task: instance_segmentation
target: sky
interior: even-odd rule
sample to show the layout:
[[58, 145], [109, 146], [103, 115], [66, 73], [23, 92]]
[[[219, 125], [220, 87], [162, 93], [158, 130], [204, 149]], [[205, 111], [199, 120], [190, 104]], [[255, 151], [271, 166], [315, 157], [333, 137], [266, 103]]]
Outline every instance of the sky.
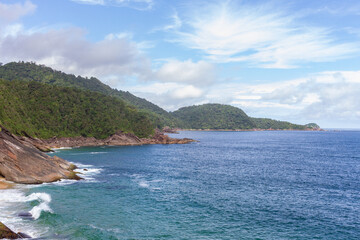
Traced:
[[31, 61], [49, 66], [67, 73], [89, 77], [94, 76], [114, 88], [127, 91], [152, 102], [169, 111], [173, 111], [185, 106], [212, 103], [228, 104], [243, 109], [249, 116], [269, 118], [303, 124], [315, 122], [324, 128], [360, 128], [360, 0], [296, 0], [292, 1], [278, 0], [235, 0], [231, 1], [171, 0], [0, 0], [0, 62], [5, 63], [13, 61]]

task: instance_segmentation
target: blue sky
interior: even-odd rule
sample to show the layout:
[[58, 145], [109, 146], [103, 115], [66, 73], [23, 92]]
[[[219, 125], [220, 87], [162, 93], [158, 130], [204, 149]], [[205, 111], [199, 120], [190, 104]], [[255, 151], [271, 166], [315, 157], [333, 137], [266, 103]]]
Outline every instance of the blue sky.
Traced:
[[4, 63], [12, 61], [33, 61], [70, 73], [86, 76], [94, 76], [112, 87], [128, 91], [152, 101], [167, 110], [172, 111], [184, 106], [214, 102], [233, 105], [241, 108], [253, 117], [266, 117], [299, 123], [316, 122], [325, 127], [360, 128], [360, 1], [351, 0], [337, 1], [327, 0], [309, 1], [305, 0], [291, 1], [215, 1], [109, 0], [0, 0], [0, 61]]

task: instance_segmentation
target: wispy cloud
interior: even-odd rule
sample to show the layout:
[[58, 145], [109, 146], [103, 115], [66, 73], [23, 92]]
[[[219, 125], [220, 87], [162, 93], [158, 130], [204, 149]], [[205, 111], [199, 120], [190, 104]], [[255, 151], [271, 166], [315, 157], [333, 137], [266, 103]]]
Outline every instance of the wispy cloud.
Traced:
[[109, 6], [120, 7], [127, 7], [139, 10], [148, 10], [152, 8], [154, 4], [154, 0], [71, 0], [71, 1], [82, 4], [95, 5]]
[[150, 33], [153, 33], [161, 31], [173, 31], [177, 30], [183, 25], [182, 21], [179, 17], [177, 12], [174, 13], [174, 14], [170, 16], [169, 20], [172, 22], [168, 24], [160, 27], [157, 27], [151, 30]]
[[245, 4], [237, 5], [229, 1], [209, 5], [193, 12], [181, 22], [187, 26], [175, 32], [175, 41], [189, 48], [202, 51], [208, 59], [217, 62], [246, 62], [255, 66], [274, 68], [293, 68], [308, 62], [322, 62], [333, 61], [360, 54], [360, 44], [357, 42], [343, 42], [335, 37], [330, 29], [312, 26], [304, 23], [293, 14], [268, 5], [247, 5]]

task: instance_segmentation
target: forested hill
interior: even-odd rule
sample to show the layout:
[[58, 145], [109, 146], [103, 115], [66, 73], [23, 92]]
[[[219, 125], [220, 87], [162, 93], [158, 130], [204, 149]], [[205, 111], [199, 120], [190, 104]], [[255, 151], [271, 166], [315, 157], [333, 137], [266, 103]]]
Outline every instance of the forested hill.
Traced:
[[[61, 98], [56, 91], [64, 92], [55, 86], [66, 87], [71, 96], [70, 101], [77, 101], [73, 95], [77, 91], [81, 92], [85, 102], [89, 102], [99, 105], [94, 106], [94, 113], [93, 117], [101, 113], [109, 116], [121, 110], [127, 114], [131, 114], [130, 121], [134, 126], [127, 125], [127, 130], [135, 132], [140, 136], [145, 136], [149, 131], [147, 121], [144, 126], [145, 130], [134, 120], [137, 116], [150, 121], [154, 129], [156, 127], [161, 128], [165, 126], [190, 129], [297, 129], [301, 130], [308, 129], [316, 129], [320, 127], [315, 124], [300, 125], [264, 118], [251, 118], [242, 110], [233, 106], [217, 104], [208, 104], [197, 106], [184, 107], [174, 112], [170, 113], [156, 105], [144, 99], [135, 96], [128, 92], [113, 89], [96, 78], [86, 78], [64, 73], [45, 66], [26, 62], [11, 62], [0, 67], [0, 78], [12, 82], [19, 81], [15, 85], [26, 95], [26, 90], [21, 88], [19, 82], [25, 83], [31, 86], [36, 83], [42, 83], [40, 88], [45, 91], [48, 86], [55, 96], [54, 103], [59, 100], [61, 103]], [[111, 119], [111, 125], [101, 127], [101, 124], [94, 124], [93, 127], [86, 126], [82, 132], [76, 132], [73, 128], [70, 132], [57, 133], [64, 134], [76, 133], [83, 135], [102, 137], [114, 131], [114, 127], [123, 127], [121, 120], [118, 126], [114, 121], [120, 118], [116, 117]], [[15, 101], [14, 107], [21, 107], [19, 108], [12, 108], [11, 113], [16, 115], [16, 110], [26, 112], [29, 117], [32, 113], [24, 107], [37, 111], [30, 106], [21, 95], [19, 99], [13, 98], [9, 95], [8, 98], [8, 104], [12, 105], [10, 100]], [[34, 128], [34, 119], [31, 119], [32, 122], [26, 122], [31, 127], [28, 129], [39, 129], [41, 126], [40, 122], [42, 115], [39, 115], [39, 119]], [[17, 133], [22, 133], [15, 126], [23, 126], [22, 131], [25, 125], [21, 124], [21, 120], [14, 118], [14, 128], [12, 129], [17, 129]], [[84, 124], [86, 118], [86, 112], [77, 112], [74, 116], [76, 120], [81, 115], [84, 119], [80, 120]], [[91, 99], [91, 93], [84, 93], [79, 90], [90, 91], [100, 98], [99, 102]], [[63, 117], [67, 114], [74, 114], [62, 108], [59, 116]], [[47, 136], [45, 132], [56, 133], [51, 130], [43, 130], [44, 134], [39, 132], [42, 137]], [[7, 86], [6, 90], [10, 93], [11, 89], [7, 83], [2, 82], [2, 84]], [[34, 104], [41, 109], [40, 103], [47, 105], [45, 101]], [[105, 119], [99, 119], [102, 124], [107, 125]], [[44, 117], [46, 119], [55, 123], [55, 119]], [[86, 107], [80, 102], [77, 108]], [[110, 102], [114, 97], [118, 101]], [[29, 96], [29, 100], [33, 100], [33, 96]], [[15, 102], [21, 98], [23, 102]], [[70, 102], [66, 107], [71, 107]], [[140, 130], [135, 130], [137, 125]], [[107, 104], [111, 104], [109, 110]], [[114, 106], [120, 104], [118, 108]], [[13, 92], [15, 95], [19, 93]], [[0, 115], [0, 120], [3, 119]]]
[[305, 125], [301, 125], [295, 124], [285, 121], [280, 121], [267, 118], [251, 118], [252, 121], [256, 124], [256, 128], [263, 129], [274, 129], [281, 130], [292, 129], [297, 130], [314, 129], [316, 128], [311, 126]]
[[85, 78], [80, 76], [76, 76], [72, 74], [67, 74], [60, 71], [53, 70], [52, 68], [27, 62], [11, 62], [0, 67], [0, 79], [10, 80], [11, 81], [15, 80], [24, 81], [34, 81], [47, 84], [65, 87], [71, 87], [86, 90], [95, 91], [109, 96], [113, 96], [123, 100], [127, 103], [146, 113], [156, 127], [162, 127], [166, 125], [173, 126], [177, 124], [176, 120], [166, 111], [158, 106], [142, 98], [137, 97], [128, 92], [113, 89], [96, 78], [93, 77], [89, 78]]
[[130, 132], [140, 137], [146, 137], [153, 133], [153, 126], [144, 113], [139, 112], [126, 104], [120, 99], [94, 92], [73, 88], [54, 86], [48, 85], [33, 81], [28, 82], [22, 81], [12, 81], [0, 80], [0, 124], [16, 135], [26, 135], [41, 138], [83, 136], [101, 138], [105, 138], [119, 130], [126, 132]]
[[229, 105], [215, 104], [205, 104], [203, 105], [193, 106], [181, 108], [173, 113], [172, 111], [173, 116], [182, 120], [181, 128], [192, 129], [246, 129], [266, 129], [285, 130], [292, 129], [296, 130], [317, 129], [321, 128], [318, 125], [313, 123], [305, 125], [292, 124], [292, 123], [284, 121], [279, 121], [266, 118], [250, 118], [245, 112], [238, 108]]
[[189, 129], [251, 129], [256, 128], [255, 123], [240, 109], [229, 105], [213, 104], [204, 104], [204, 105], [184, 107], [172, 113], [174, 117], [181, 119], [183, 123], [181, 127]]

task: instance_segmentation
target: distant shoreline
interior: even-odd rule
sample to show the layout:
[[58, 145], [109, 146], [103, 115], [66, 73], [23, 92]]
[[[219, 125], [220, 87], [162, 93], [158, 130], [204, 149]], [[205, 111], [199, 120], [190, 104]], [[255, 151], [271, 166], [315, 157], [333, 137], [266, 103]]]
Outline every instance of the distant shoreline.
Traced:
[[[330, 130], [322, 129], [173, 129], [176, 131], [210, 131], [229, 132], [243, 132], [260, 131], [328, 131]], [[330, 131], [332, 131], [331, 129]]]

